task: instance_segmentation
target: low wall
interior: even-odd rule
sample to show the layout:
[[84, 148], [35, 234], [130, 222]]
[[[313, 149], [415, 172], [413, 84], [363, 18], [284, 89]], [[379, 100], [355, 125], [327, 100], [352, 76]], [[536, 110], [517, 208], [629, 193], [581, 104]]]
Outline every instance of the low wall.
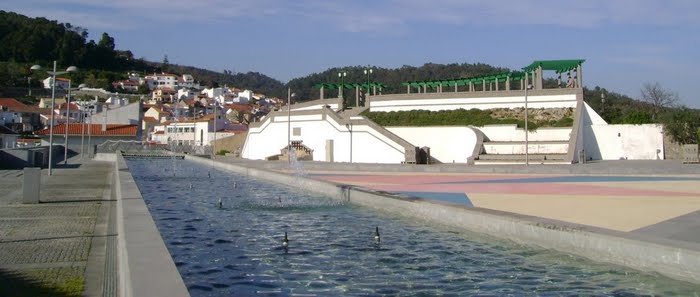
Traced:
[[[690, 249], [672, 247], [638, 235], [528, 216], [514, 214], [449, 204], [417, 198], [407, 198], [382, 194], [353, 187], [333, 184], [310, 179], [231, 164], [214, 162], [215, 166], [244, 175], [314, 192], [393, 214], [428, 220], [435, 223], [463, 229], [513, 241], [584, 257], [592, 260], [630, 267], [637, 270], [660, 273], [669, 277], [700, 284], [700, 252]], [[186, 159], [209, 165], [212, 160], [186, 155]]]
[[113, 185], [116, 189], [115, 193], [117, 202], [117, 219], [119, 275], [119, 296], [166, 296], [173, 297], [190, 295], [155, 224], [122, 155], [116, 155]]

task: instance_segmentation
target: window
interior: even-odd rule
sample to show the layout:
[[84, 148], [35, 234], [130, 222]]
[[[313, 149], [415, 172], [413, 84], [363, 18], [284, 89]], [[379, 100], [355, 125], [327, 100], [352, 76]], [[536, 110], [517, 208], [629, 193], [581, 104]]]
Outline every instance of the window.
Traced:
[[294, 127], [293, 130], [293, 136], [301, 136], [301, 127]]

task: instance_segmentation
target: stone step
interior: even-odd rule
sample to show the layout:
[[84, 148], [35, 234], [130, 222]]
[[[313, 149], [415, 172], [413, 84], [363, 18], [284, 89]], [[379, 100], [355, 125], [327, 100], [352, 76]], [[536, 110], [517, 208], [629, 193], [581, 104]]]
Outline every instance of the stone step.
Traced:
[[[486, 141], [482, 143], [485, 145], [525, 145], [525, 141]], [[569, 140], [552, 140], [548, 141], [528, 141], [528, 145], [549, 144], [569, 144]]]
[[[476, 160], [487, 161], [485, 160], [494, 161], [522, 161], [524, 162], [526, 158], [526, 154], [480, 154]], [[565, 161], [567, 154], [529, 154], [528, 159], [534, 161]]]

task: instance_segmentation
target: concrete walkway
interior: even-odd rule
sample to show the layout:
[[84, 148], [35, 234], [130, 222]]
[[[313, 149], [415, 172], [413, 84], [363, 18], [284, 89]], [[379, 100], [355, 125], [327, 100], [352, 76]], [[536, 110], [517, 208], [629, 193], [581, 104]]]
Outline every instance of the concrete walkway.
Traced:
[[47, 169], [42, 170], [40, 204], [22, 204], [22, 190], [23, 170], [0, 170], [0, 244], [0, 296], [94, 296], [101, 295], [112, 296], [116, 294], [115, 277], [105, 277], [105, 272], [116, 267], [106, 267], [107, 251], [107, 243], [114, 234], [108, 234], [108, 219], [113, 203], [110, 199], [110, 177], [113, 164], [108, 162], [86, 161], [81, 163], [78, 157], [69, 160], [69, 166], [58, 165], [53, 171], [53, 175], [49, 178]]

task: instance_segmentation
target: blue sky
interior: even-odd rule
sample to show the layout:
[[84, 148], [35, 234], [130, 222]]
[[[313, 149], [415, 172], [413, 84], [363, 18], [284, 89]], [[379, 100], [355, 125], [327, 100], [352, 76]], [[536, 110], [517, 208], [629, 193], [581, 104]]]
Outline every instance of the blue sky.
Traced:
[[81, 0], [5, 0], [1, 9], [36, 17], [45, 17], [89, 29], [90, 38], [98, 39], [103, 31], [116, 38], [117, 49], [130, 49], [136, 56], [160, 62], [167, 53], [170, 62], [221, 71], [227, 69], [238, 72], [257, 71], [283, 81], [340, 66], [365, 65], [393, 68], [405, 65], [419, 66], [425, 63], [486, 63], [518, 70], [534, 60], [582, 58], [587, 60], [583, 69], [584, 85], [592, 87], [597, 85], [638, 99], [643, 82], [657, 82], [678, 94], [683, 104], [700, 109], [700, 97], [695, 91], [696, 75], [700, 61], [700, 0], [556, 0], [479, 1], [475, 0], [364, 0], [346, 1], [324, 0], [127, 0], [109, 1]]

